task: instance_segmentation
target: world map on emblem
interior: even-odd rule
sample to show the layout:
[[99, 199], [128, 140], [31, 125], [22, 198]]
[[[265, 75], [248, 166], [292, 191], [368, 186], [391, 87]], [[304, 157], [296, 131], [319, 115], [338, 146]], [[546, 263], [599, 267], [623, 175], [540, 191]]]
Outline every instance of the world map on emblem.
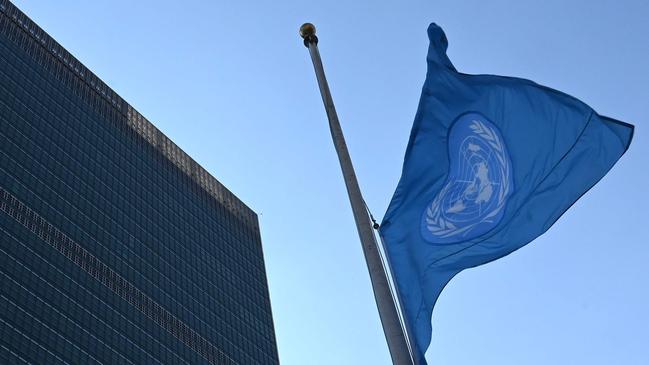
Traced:
[[503, 217], [506, 203], [514, 188], [511, 161], [500, 131], [492, 122], [479, 113], [464, 113], [453, 123], [448, 136], [449, 170], [446, 182], [422, 214], [421, 225], [421, 232], [425, 240], [434, 244], [452, 244], [472, 239], [481, 236], [495, 227]]

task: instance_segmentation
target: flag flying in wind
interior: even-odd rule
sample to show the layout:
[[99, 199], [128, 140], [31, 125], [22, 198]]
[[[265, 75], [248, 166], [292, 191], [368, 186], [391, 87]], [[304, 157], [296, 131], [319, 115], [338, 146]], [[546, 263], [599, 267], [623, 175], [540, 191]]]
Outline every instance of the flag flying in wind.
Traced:
[[431, 317], [434, 304], [447, 282], [461, 270], [483, 264], [509, 254], [542, 234], [578, 199], [605, 175], [627, 149], [632, 138], [633, 126], [599, 115], [592, 109], [573, 97], [524, 79], [489, 75], [469, 75], [458, 72], [446, 55], [447, 39], [441, 28], [432, 23], [428, 30], [430, 44], [427, 58], [428, 68], [422, 94], [407, 148], [401, 177], [380, 229], [386, 248], [407, 324], [419, 363], [425, 364], [424, 354], [431, 340]]

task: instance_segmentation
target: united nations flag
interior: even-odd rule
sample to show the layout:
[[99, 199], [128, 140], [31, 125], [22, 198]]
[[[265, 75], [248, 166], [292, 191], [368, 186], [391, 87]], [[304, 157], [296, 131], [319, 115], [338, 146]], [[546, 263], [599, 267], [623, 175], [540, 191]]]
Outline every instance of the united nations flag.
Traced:
[[401, 178], [380, 229], [399, 294], [406, 323], [419, 364], [425, 364], [424, 353], [431, 340], [431, 316], [434, 304], [442, 289], [452, 277], [463, 269], [483, 264], [511, 253], [545, 232], [571, 205], [605, 175], [627, 149], [632, 138], [633, 126], [599, 115], [589, 107], [573, 97], [524, 79], [489, 75], [468, 75], [456, 71], [446, 54], [447, 40], [441, 28], [432, 23], [429, 28], [428, 72], [406, 152]]

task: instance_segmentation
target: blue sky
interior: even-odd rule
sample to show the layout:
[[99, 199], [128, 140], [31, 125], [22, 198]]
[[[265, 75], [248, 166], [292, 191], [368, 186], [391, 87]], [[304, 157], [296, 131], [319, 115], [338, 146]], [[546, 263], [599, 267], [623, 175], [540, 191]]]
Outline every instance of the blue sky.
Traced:
[[648, 133], [649, 71], [648, 2], [644, 0], [450, 1], [265, 1], [71, 0], [41, 1], [15, 0], [16, 4], [259, 214], [281, 363], [286, 364], [390, 364], [359, 242], [308, 54], [296, 31], [307, 20], [317, 25], [321, 51], [337, 108], [366, 201], [377, 217], [382, 217], [399, 177], [403, 155], [425, 74], [426, 28], [433, 20], [444, 28], [450, 41], [449, 55], [458, 69], [466, 73], [490, 73], [528, 78], [576, 96], [603, 114], [637, 125], [632, 147], [613, 170], [543, 236], [504, 259], [460, 273], [444, 290], [433, 315], [433, 341], [427, 356], [431, 364], [649, 364], [649, 213], [649, 159]]

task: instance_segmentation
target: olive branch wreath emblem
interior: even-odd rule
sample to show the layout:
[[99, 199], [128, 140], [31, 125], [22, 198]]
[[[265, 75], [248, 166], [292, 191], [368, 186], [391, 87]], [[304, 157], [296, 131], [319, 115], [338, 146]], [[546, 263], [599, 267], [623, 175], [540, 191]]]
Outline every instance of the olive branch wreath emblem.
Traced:
[[495, 131], [479, 120], [473, 120], [469, 127], [474, 133], [485, 141], [492, 148], [499, 163], [499, 171], [501, 178], [501, 188], [499, 189], [497, 205], [479, 221], [469, 225], [459, 228], [454, 224], [445, 218], [441, 213], [441, 202], [453, 185], [453, 181], [448, 181], [430, 205], [426, 210], [426, 228], [435, 236], [443, 238], [447, 238], [455, 235], [468, 233], [473, 227], [483, 222], [488, 222], [501, 211], [504, 207], [506, 200], [511, 188], [509, 180], [510, 168], [506, 155], [504, 143]]

